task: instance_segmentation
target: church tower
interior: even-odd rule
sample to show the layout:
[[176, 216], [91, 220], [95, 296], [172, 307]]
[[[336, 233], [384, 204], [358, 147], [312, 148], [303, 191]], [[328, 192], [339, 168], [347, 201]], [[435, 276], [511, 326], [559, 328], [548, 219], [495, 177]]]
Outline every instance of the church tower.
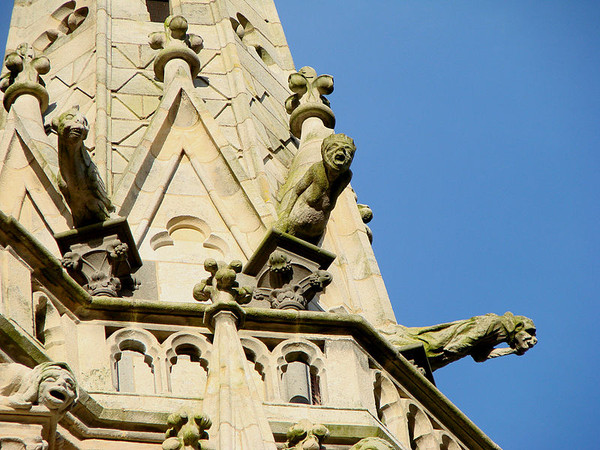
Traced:
[[[356, 148], [350, 136], [336, 133], [334, 108], [326, 97], [334, 90], [334, 79], [309, 67], [295, 68], [273, 0], [15, 0], [0, 87], [3, 101], [0, 118], [0, 447], [13, 449], [331, 449], [490, 449], [498, 448], [435, 387], [432, 371], [469, 354], [478, 360], [529, 350], [536, 343], [533, 323], [525, 317], [488, 315], [416, 330], [398, 325], [370, 243], [370, 208], [356, 203], [350, 166]], [[494, 348], [505, 341], [509, 348]]]

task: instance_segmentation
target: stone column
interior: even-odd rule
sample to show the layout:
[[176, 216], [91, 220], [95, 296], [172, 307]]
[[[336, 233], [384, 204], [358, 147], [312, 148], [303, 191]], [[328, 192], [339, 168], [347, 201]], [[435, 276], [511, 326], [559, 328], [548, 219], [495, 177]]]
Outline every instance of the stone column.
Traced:
[[243, 319], [245, 314], [240, 305], [233, 303], [215, 303], [205, 316], [205, 324], [214, 330], [214, 338], [206, 391], [204, 397], [203, 409], [214, 423], [209, 434], [216, 444], [216, 449], [238, 449], [247, 448], [255, 450], [275, 450], [276, 446], [269, 424], [264, 413], [260, 397], [252, 375], [249, 370], [245, 354], [237, 330]]

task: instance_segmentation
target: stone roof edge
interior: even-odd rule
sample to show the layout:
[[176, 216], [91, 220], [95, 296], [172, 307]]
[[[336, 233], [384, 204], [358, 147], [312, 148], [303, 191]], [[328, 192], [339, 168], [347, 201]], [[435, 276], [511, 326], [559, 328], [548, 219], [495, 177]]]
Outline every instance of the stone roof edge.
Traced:
[[[319, 332], [329, 334], [350, 334], [368, 350], [371, 355], [378, 355], [377, 361], [390, 373], [463, 442], [473, 449], [491, 449], [496, 450], [501, 449], [410, 363], [369, 323], [359, 315], [322, 312], [244, 308], [246, 315], [244, 329], [259, 329], [267, 322], [272, 330], [304, 332]], [[106, 319], [112, 320], [181, 325], [203, 326], [203, 315], [209, 305], [189, 303], [163, 302], [106, 297], [92, 297], [64, 271], [58, 259], [52, 254], [16, 220], [0, 211], [0, 245], [12, 247], [16, 252], [32, 269], [33, 275], [48, 288], [81, 320]]]

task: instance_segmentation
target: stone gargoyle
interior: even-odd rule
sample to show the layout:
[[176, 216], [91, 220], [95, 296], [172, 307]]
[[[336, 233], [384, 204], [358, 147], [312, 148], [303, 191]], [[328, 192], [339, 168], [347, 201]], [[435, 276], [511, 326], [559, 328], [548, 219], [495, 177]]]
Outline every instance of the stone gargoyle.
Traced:
[[[471, 356], [475, 361], [480, 362], [497, 357], [511, 354], [522, 355], [534, 346], [537, 342], [535, 325], [532, 320], [524, 316], [518, 316], [508, 312], [503, 315], [489, 314], [473, 317], [469, 319], [425, 327], [405, 327], [401, 325], [395, 325], [379, 330], [394, 346], [401, 347], [422, 343], [433, 371], [467, 356]], [[495, 348], [502, 343], [508, 344], [507, 348]]]
[[72, 213], [74, 227], [76, 228], [104, 221], [109, 218], [109, 213], [115, 210], [106, 192], [106, 189], [98, 171], [83, 143], [89, 131], [89, 124], [77, 106], [56, 117], [51, 123], [58, 136], [58, 155], [60, 176], [59, 181], [59, 187]]
[[343, 134], [333, 134], [324, 139], [321, 148], [322, 160], [313, 164], [302, 177], [298, 183], [283, 194], [278, 213], [278, 220], [275, 225], [275, 229], [315, 244], [321, 240], [331, 212], [334, 208], [339, 196], [352, 179], [352, 173], [350, 168], [356, 148], [352, 139]]
[[45, 362], [32, 369], [17, 363], [0, 363], [0, 407], [29, 410], [33, 405], [41, 405], [46, 407], [53, 413], [60, 417], [73, 406], [78, 397], [77, 386], [73, 372], [66, 363], [56, 362]]

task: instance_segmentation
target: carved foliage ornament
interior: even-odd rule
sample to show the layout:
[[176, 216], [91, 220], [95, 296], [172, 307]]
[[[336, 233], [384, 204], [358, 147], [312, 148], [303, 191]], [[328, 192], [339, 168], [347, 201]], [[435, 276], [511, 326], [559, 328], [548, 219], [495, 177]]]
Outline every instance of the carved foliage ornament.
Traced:
[[167, 420], [168, 429], [165, 436], [165, 440], [162, 445], [163, 450], [201, 450], [203, 447], [202, 443], [206, 444], [209, 438], [207, 430], [213, 425], [209, 417], [200, 412], [196, 411], [182, 410], [178, 412], [170, 415]]
[[290, 428], [287, 433], [287, 442], [284, 449], [295, 450], [319, 450], [324, 449], [322, 444], [329, 436], [329, 430], [324, 425], [318, 424], [314, 424], [307, 420], [302, 420]]
[[237, 260], [232, 261], [229, 265], [221, 261], [217, 262], [215, 259], [210, 258], [205, 260], [204, 265], [205, 270], [211, 274], [208, 278], [204, 279], [194, 287], [193, 296], [197, 301], [206, 301], [210, 299], [214, 304], [221, 303], [230, 303], [247, 304], [251, 299], [252, 289], [248, 287], [240, 287], [236, 279], [237, 274], [241, 272], [242, 268], [242, 263]]
[[295, 271], [304, 273], [307, 269], [301, 267], [292, 263], [291, 259], [285, 253], [278, 251], [274, 251], [269, 258], [268, 276], [265, 278], [269, 286], [260, 286], [253, 292], [253, 299], [258, 300], [267, 300], [271, 303], [271, 307], [275, 309], [288, 309], [305, 310], [316, 293], [321, 292], [331, 283], [332, 277], [330, 273], [324, 270], [317, 270], [295, 282], [293, 281], [299, 277], [294, 275]]
[[192, 79], [196, 77], [200, 70], [200, 61], [197, 55], [203, 47], [203, 39], [198, 35], [187, 33], [188, 27], [188, 21], [182, 16], [169, 16], [164, 23], [164, 31], [151, 33], [149, 36], [149, 43], [150, 47], [156, 50], [161, 50], [155, 60], [154, 65], [155, 75], [159, 81], [164, 81], [164, 75], [165, 65], [172, 59], [177, 58], [185, 60], [190, 66], [190, 70]]
[[5, 59], [5, 65], [8, 71], [0, 80], [0, 88], [4, 93], [4, 98], [3, 102], [7, 112], [15, 100], [19, 95], [26, 94], [32, 95], [38, 99], [42, 115], [48, 107], [49, 97], [43, 81], [39, 76], [47, 74], [50, 70], [50, 60], [45, 56], [36, 56], [33, 48], [27, 43], [23, 43], [18, 46], [16, 50], [8, 54]]

